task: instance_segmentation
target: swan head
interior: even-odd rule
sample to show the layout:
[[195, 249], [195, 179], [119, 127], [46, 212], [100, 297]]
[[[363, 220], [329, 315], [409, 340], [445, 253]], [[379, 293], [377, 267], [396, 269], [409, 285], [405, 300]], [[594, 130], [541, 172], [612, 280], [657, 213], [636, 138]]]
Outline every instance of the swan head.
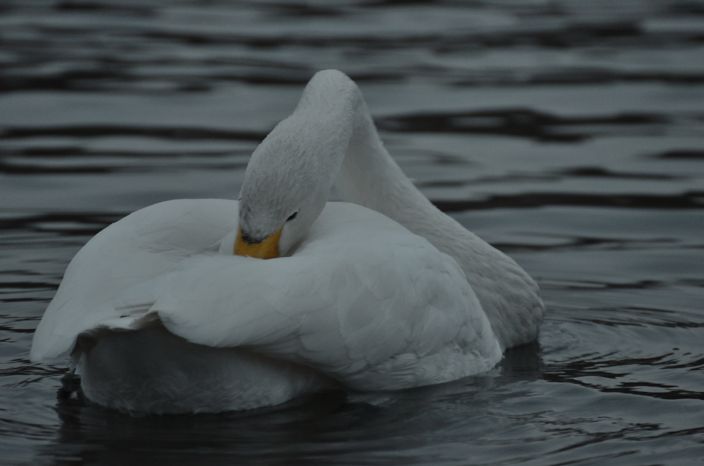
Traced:
[[277, 125], [254, 151], [247, 166], [240, 195], [239, 224], [234, 247], [234, 254], [263, 258], [272, 258], [291, 254], [294, 248], [304, 239], [310, 228], [322, 211], [346, 153], [354, 127], [357, 105], [361, 98], [357, 87], [345, 74], [334, 70], [326, 70], [317, 73], [309, 82], [294, 113]]
[[339, 168], [330, 160], [344, 157], [344, 149], [335, 146], [325, 128], [310, 121], [302, 115], [294, 114], [277, 125], [254, 152], [247, 167], [240, 195], [238, 230], [234, 248], [235, 254], [266, 259], [290, 254], [305, 237], [313, 223], [323, 210]]

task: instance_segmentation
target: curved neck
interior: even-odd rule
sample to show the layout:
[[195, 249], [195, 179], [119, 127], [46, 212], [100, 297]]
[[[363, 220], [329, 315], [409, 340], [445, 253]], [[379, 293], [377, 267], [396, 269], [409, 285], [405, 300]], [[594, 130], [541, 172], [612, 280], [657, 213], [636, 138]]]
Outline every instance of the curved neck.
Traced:
[[445, 242], [434, 241], [439, 229], [443, 230], [460, 228], [463, 232], [467, 231], [455, 221], [436, 208], [420, 191], [404, 173], [383, 145], [365, 102], [360, 94], [350, 125], [353, 129], [338, 176], [336, 186], [343, 200], [359, 204], [379, 212], [403, 225], [413, 232], [428, 239], [446, 253]]
[[467, 252], [456, 250], [457, 239], [471, 237], [479, 249], [492, 248], [438, 209], [418, 190], [385, 149], [360, 91], [354, 82], [342, 73], [333, 70], [321, 71], [313, 77], [307, 86], [295, 112], [314, 127], [319, 150], [315, 151], [330, 177], [331, 185], [336, 178], [336, 187], [343, 200], [359, 204], [379, 212], [403, 225], [411, 231], [426, 238], [440, 250], [456, 257]]
[[531, 278], [510, 258], [494, 248], [435, 207], [413, 184], [406, 176], [384, 147], [360, 91], [354, 83], [341, 72], [325, 71], [317, 74], [310, 82], [295, 113], [300, 111], [305, 118], [314, 120], [320, 150], [315, 151], [324, 161], [330, 184], [337, 175], [337, 188], [343, 200], [359, 204], [382, 213], [433, 244], [437, 249], [453, 257], [462, 269], [483, 307], [503, 348], [529, 341], [535, 337], [542, 312], [542, 304], [537, 294], [537, 287]]
[[[316, 154], [317, 164], [321, 169], [319, 173], [326, 173], [331, 187], [335, 183], [342, 200], [356, 203], [377, 211], [395, 220], [413, 232], [427, 239], [444, 252], [449, 252], [445, 246], [451, 242], [450, 238], [436, 239], [444, 232], [451, 236], [467, 231], [455, 221], [441, 212], [420, 192], [406, 176], [384, 147], [361, 93], [356, 84], [342, 73], [332, 70], [318, 72], [308, 84], [292, 117], [305, 123], [305, 127], [315, 128], [314, 145], [316, 149], [310, 154]], [[302, 127], [298, 133], [305, 133], [309, 131]]]
[[343, 200], [359, 204], [379, 212], [403, 225], [411, 231], [427, 239], [443, 252], [454, 253], [452, 246], [458, 235], [471, 234], [453, 219], [441, 212], [422, 194], [406, 176], [384, 147], [361, 93], [356, 84], [342, 73], [332, 70], [318, 72], [308, 84], [294, 113], [315, 129], [318, 150], [314, 151], [320, 159], [319, 163], [330, 177], [330, 186], [336, 181], [337, 190]]

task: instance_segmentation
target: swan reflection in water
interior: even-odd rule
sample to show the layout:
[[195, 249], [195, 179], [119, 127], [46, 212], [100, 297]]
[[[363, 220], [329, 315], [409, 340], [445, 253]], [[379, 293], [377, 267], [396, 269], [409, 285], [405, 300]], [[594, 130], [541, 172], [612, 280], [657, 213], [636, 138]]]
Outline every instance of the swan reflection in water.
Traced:
[[[464, 443], [469, 436], [510, 443], [515, 441], [515, 431], [509, 428], [502, 404], [525, 395], [525, 382], [541, 379], [542, 362], [540, 346], [535, 342], [506, 351], [501, 364], [487, 373], [447, 383], [399, 391], [366, 393], [337, 390], [306, 396], [279, 406], [246, 411], [211, 414], [156, 416], [129, 416], [82, 400], [76, 390], [70, 397], [60, 396], [56, 407], [61, 424], [54, 442], [46, 447], [46, 455], [55, 458], [58, 464], [66, 458], [81, 458], [99, 464], [138, 464], [146, 456], [185, 465], [202, 463], [205, 459], [211, 464], [229, 464], [238, 459], [264, 461], [268, 464], [301, 464], [313, 458], [324, 464], [358, 464], [379, 459], [377, 452], [390, 449], [401, 459], [405, 457], [412, 461], [418, 447], [442, 444], [455, 436]], [[74, 375], [71, 379], [74, 391], [78, 383]], [[475, 444], [472, 448], [480, 452], [483, 447]], [[485, 444], [486, 449], [496, 448]]]

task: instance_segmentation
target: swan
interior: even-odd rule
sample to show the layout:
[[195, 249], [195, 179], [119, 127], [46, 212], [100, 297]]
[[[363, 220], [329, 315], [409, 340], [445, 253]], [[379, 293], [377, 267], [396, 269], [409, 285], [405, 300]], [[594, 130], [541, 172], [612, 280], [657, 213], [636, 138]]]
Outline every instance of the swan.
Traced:
[[[445, 382], [489, 370], [499, 362], [505, 349], [536, 339], [544, 310], [535, 281], [515, 262], [433, 206], [400, 169], [383, 146], [358, 86], [341, 71], [323, 70], [311, 77], [294, 112], [275, 126], [254, 151], [246, 169], [239, 201], [216, 199], [170, 200], [138, 210], [100, 231], [74, 256], [34, 335], [30, 356], [33, 361], [52, 361], [69, 356], [80, 377], [83, 394], [97, 404], [132, 413], [187, 413], [241, 410], [276, 405], [308, 393], [334, 388], [368, 391], [393, 390]], [[344, 202], [327, 201], [334, 189]]]

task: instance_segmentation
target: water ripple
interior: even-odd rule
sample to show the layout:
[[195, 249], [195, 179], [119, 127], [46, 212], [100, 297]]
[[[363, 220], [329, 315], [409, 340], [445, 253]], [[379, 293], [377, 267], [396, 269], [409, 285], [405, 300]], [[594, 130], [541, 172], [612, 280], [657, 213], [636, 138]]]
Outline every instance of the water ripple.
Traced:
[[[703, 206], [704, 5], [689, 0], [485, 2], [391, 0], [279, 1], [139, 1], [6, 0], [0, 4], [0, 386], [0, 444], [7, 464], [234, 464], [564, 464], [690, 464], [704, 456], [702, 329], [704, 325], [704, 247], [701, 224]], [[500, 365], [489, 373], [447, 384], [394, 393], [327, 393], [273, 409], [218, 415], [131, 418], [87, 404], [74, 389], [78, 379], [66, 374], [68, 361], [56, 366], [32, 364], [27, 358], [33, 330], [58, 285], [68, 261], [91, 236], [128, 213], [149, 204], [172, 198], [236, 198], [249, 153], [295, 103], [301, 88], [316, 69], [339, 67], [359, 82], [388, 149], [433, 203], [519, 261], [538, 281], [549, 310], [538, 342], [508, 351]]]

